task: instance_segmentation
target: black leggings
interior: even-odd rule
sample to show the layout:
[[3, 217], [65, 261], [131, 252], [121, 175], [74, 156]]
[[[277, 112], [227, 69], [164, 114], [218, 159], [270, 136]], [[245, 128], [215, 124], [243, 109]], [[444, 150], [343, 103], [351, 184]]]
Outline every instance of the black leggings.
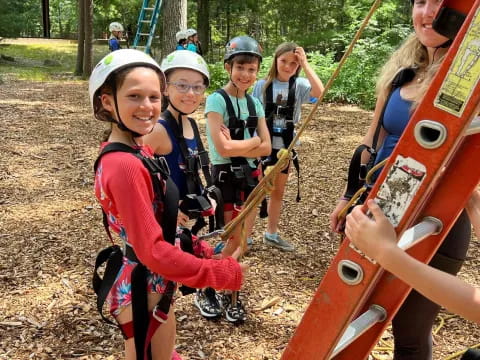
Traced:
[[[394, 360], [432, 360], [432, 328], [436, 317], [440, 309], [440, 306], [432, 302], [414, 290], [413, 289], [394, 318], [392, 323], [395, 347], [394, 354]], [[471, 236], [471, 225], [468, 217], [465, 211], [463, 211], [445, 239], [443, 243], [429, 264], [431, 266], [454, 275], [458, 273], [465, 259]]]

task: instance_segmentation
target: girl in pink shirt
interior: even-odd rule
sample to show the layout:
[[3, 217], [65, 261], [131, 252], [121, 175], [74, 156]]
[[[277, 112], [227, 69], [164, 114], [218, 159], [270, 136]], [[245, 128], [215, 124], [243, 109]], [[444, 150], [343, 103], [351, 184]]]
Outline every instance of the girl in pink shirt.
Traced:
[[[143, 144], [143, 136], [151, 132], [160, 115], [162, 92], [165, 86], [165, 80], [159, 66], [149, 55], [136, 50], [127, 49], [113, 52], [101, 60], [94, 69], [89, 82], [89, 93], [95, 116], [99, 120], [111, 122], [111, 132], [101, 149], [102, 153], [96, 164], [95, 192], [111, 230], [119, 236], [123, 244], [123, 256], [120, 269], [108, 294], [107, 302], [125, 337], [125, 359], [137, 359], [141, 351], [148, 358], [148, 346], [150, 342], [152, 359], [167, 360], [178, 358], [174, 350], [176, 325], [172, 305], [167, 315], [159, 311], [161, 300], [174, 291], [174, 282], [180, 282], [191, 287], [201, 288], [209, 286], [219, 289], [239, 290], [241, 286], [246, 266], [240, 264], [232, 257], [216, 260], [195, 257], [177, 247], [166, 216], [173, 211], [176, 220], [178, 192], [168, 179], [168, 169], [161, 160], [154, 158], [152, 150]], [[147, 327], [144, 334], [137, 330], [137, 313], [147, 312], [148, 306]], [[144, 306], [135, 305], [135, 295], [132, 301], [132, 288], [140, 287], [145, 293]], [[143, 285], [131, 278], [141, 270], [145, 273]], [[146, 168], [147, 164], [156, 163], [155, 173]], [[124, 150], [111, 150], [113, 146], [122, 146]]]

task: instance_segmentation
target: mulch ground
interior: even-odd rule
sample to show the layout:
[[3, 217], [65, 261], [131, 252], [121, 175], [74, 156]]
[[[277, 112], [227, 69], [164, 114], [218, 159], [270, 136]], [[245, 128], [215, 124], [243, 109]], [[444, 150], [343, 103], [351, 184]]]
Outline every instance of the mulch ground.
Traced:
[[[92, 167], [104, 127], [90, 115], [86, 83], [76, 81], [43, 83], [12, 80], [6, 78], [0, 86], [0, 294], [0, 359], [121, 359], [123, 343], [118, 330], [102, 322], [95, 308], [95, 299], [90, 283], [96, 252], [109, 244], [101, 220], [101, 211], [93, 195]], [[243, 326], [233, 326], [224, 320], [206, 322], [196, 310], [191, 297], [179, 298], [176, 307], [178, 323], [177, 349], [184, 359], [256, 359], [260, 360], [279, 359], [292, 334], [338, 247], [338, 238], [328, 230], [328, 216], [344, 184], [348, 161], [353, 148], [360, 142], [371, 118], [371, 113], [351, 106], [321, 105], [300, 146], [302, 202], [295, 203], [296, 177], [292, 174], [285, 201], [281, 227], [282, 234], [296, 246], [295, 253], [284, 253], [263, 245], [261, 238], [266, 221], [258, 219], [254, 234], [255, 244], [245, 260], [252, 266], [244, 290], [247, 309], [253, 309], [275, 298], [278, 302], [262, 311], [250, 312], [248, 321]], [[435, 336], [435, 359], [444, 359], [449, 355], [479, 342], [480, 327], [455, 316], [448, 319]], [[478, 240], [473, 239], [468, 260], [460, 276], [473, 284], [480, 284], [480, 254]], [[391, 359], [389, 352], [380, 352], [380, 358]]]

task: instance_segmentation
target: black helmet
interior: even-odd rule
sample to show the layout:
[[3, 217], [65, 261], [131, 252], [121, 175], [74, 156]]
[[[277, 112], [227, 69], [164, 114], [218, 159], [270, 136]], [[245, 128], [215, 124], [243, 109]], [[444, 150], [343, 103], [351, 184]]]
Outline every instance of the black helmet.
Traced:
[[262, 56], [261, 54], [262, 50], [260, 46], [256, 40], [248, 36], [239, 36], [230, 40], [226, 45], [226, 50], [224, 58], [224, 63], [237, 55], [244, 54], [249, 54], [258, 57], [261, 62], [262, 60]]

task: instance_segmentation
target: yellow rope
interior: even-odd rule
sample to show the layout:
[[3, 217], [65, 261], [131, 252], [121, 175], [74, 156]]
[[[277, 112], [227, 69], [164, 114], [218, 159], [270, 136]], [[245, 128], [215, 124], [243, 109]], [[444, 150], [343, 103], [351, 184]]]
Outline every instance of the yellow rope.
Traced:
[[[346, 217], [348, 211], [357, 201], [363, 193], [367, 190], [367, 186], [364, 186], [358, 190], [352, 197], [342, 210], [339, 213], [337, 217], [338, 219], [342, 219]], [[386, 158], [377, 164], [368, 172], [365, 180], [365, 184], [367, 185], [371, 185], [372, 183], [372, 177], [375, 172], [380, 168], [383, 167], [388, 160], [390, 158]]]

